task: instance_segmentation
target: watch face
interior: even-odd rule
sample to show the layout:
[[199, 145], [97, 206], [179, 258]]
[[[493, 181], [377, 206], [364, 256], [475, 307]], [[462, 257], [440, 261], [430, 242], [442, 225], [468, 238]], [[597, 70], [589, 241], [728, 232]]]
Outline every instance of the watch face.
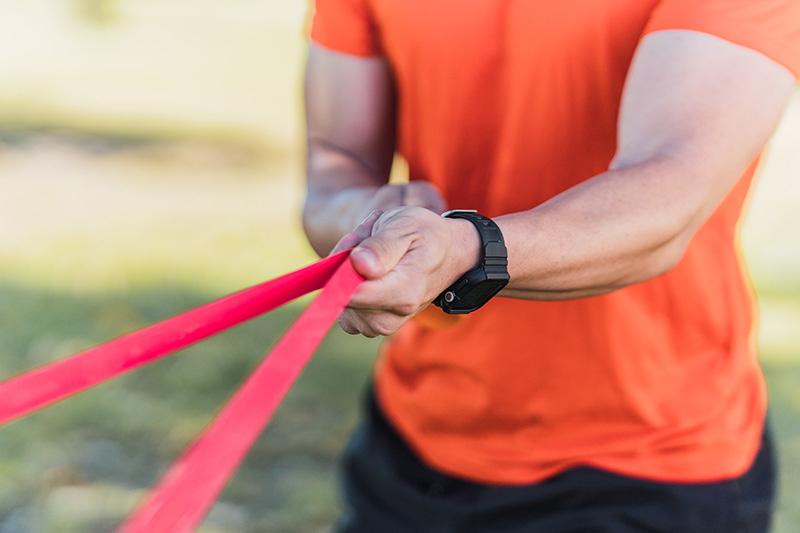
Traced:
[[465, 314], [477, 310], [502, 289], [508, 283], [509, 279], [507, 272], [486, 271], [482, 269], [476, 269], [469, 272], [438, 297], [434, 303], [442, 308], [448, 314]]
[[485, 280], [473, 286], [467, 293], [462, 295], [458, 302], [454, 304], [453, 308], [468, 310], [473, 310], [481, 306], [495, 295], [507, 284], [507, 280]]

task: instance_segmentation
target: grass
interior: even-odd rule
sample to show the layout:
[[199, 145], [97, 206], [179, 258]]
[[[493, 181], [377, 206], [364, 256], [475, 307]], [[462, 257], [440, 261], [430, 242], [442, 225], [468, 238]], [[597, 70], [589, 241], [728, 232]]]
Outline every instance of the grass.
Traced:
[[[304, 7], [301, 2], [137, 1], [105, 2], [113, 17], [98, 26], [75, 15], [68, 4], [1, 0], [4, 17], [0, 25], [0, 144], [0, 208], [4, 222], [0, 231], [0, 373], [4, 376], [50, 361], [301, 266], [315, 259], [300, 230], [298, 211], [301, 200], [298, 94], [303, 40]], [[216, 412], [304, 305], [303, 300], [0, 429], [0, 530], [49, 532], [110, 531]], [[368, 374], [376, 343], [332, 332], [203, 524], [202, 531], [313, 531], [326, 527], [338, 513], [334, 464], [341, 442], [355, 422], [359, 391]]]
[[[297, 215], [299, 193], [294, 181], [278, 179], [291, 162], [274, 160], [270, 165], [199, 167], [182, 158], [185, 147], [175, 146], [167, 160], [124, 150], [97, 156], [78, 145], [48, 141], [23, 145], [5, 153], [0, 166], [0, 208], [10, 222], [0, 233], [0, 375], [5, 376], [57, 359], [306, 264], [315, 259], [301, 235]], [[0, 429], [0, 527], [21, 524], [33, 531], [110, 531], [187, 444], [197, 435], [304, 306], [307, 298]], [[354, 424], [359, 396], [375, 351], [375, 343], [335, 332], [330, 335], [205, 522], [202, 531], [313, 531], [330, 523], [338, 513], [335, 464], [341, 442]], [[57, 167], [64, 175], [49, 174]]]
[[[302, 302], [284, 308], [13, 423], [0, 431], [0, 447], [4, 450], [0, 473], [0, 524], [24, 510], [41, 522], [36, 531], [105, 531], [120, 520], [142, 494], [206, 424], [300, 310]], [[203, 531], [310, 531], [335, 519], [338, 507], [334, 475], [336, 458], [342, 440], [354, 423], [357, 394], [366, 378], [374, 345], [339, 334], [330, 334], [270, 426], [253, 449], [206, 522]], [[4, 323], [3, 345], [3, 375], [10, 375], [28, 367], [60, 357], [202, 303], [210, 296], [194, 291], [165, 287], [114, 295], [86, 296], [0, 286], [0, 316], [16, 318]], [[61, 500], [86, 505], [80, 512]]]
[[[302, 234], [298, 214], [302, 196], [299, 91], [304, 15], [303, 4], [278, 0], [104, 0], [54, 4], [45, 0], [0, 0], [0, 201], [0, 376], [8, 376], [101, 342], [301, 266], [315, 259]], [[305, 304], [303, 300], [0, 429], [0, 532], [109, 532], [210, 419]], [[203, 524], [202, 532], [323, 532], [338, 514], [335, 459], [355, 420], [361, 393], [376, 351], [376, 342], [332, 331]], [[800, 309], [800, 250], [796, 145], [800, 142], [800, 102], [795, 102], [775, 140], [743, 232], [743, 246], [761, 302], [760, 346], [771, 393], [771, 416], [781, 460], [781, 497], [774, 531], [788, 533], [800, 529]]]

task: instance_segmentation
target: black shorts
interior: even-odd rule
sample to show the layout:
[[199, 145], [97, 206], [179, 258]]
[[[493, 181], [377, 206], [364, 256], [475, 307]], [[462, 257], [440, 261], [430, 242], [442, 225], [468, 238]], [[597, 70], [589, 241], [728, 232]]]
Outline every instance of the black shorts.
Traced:
[[343, 478], [346, 510], [337, 528], [341, 533], [494, 532], [543, 532], [547, 533], [588, 532], [750, 533], [768, 531], [774, 495], [774, 466], [767, 430], [760, 451], [749, 471], [739, 478], [721, 482], [694, 484], [664, 483], [628, 477], [589, 467], [573, 468], [540, 483], [520, 486], [485, 485], [451, 477], [428, 467], [419, 460], [385, 420], [370, 395], [365, 420], [353, 436], [346, 450], [343, 465]]

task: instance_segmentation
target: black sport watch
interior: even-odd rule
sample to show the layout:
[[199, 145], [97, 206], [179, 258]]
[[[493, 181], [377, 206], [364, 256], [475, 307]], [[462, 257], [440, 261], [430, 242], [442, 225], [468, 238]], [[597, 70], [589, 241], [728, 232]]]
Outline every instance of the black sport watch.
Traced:
[[466, 219], [475, 225], [481, 236], [483, 248], [483, 257], [480, 265], [464, 274], [455, 282], [435, 299], [433, 303], [449, 314], [466, 314], [477, 310], [500, 291], [509, 281], [507, 253], [502, 234], [497, 225], [490, 219], [477, 213], [473, 210], [453, 210], [442, 213], [442, 217]]

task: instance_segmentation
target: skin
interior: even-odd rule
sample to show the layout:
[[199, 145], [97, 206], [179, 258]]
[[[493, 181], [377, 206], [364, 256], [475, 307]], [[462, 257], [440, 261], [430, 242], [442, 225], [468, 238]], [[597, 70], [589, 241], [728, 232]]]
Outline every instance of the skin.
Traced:
[[[561, 300], [607, 293], [667, 272], [680, 260], [690, 240], [765, 145], [781, 117], [796, 80], [787, 69], [759, 53], [706, 34], [674, 30], [650, 34], [640, 42], [627, 77], [618, 122], [618, 150], [608, 170], [527, 211], [495, 218], [503, 233], [509, 253], [510, 282], [501, 296], [540, 300]], [[345, 332], [368, 336], [389, 335], [426, 306], [445, 288], [480, 261], [480, 238], [471, 222], [438, 217], [446, 205], [440, 194], [429, 184], [387, 185], [394, 145], [393, 92], [390, 71], [384, 57], [360, 58], [343, 55], [312, 45], [307, 69], [308, 165], [308, 194], [303, 220], [311, 243], [320, 255], [354, 246], [351, 256], [355, 269], [366, 279], [339, 320]]]

